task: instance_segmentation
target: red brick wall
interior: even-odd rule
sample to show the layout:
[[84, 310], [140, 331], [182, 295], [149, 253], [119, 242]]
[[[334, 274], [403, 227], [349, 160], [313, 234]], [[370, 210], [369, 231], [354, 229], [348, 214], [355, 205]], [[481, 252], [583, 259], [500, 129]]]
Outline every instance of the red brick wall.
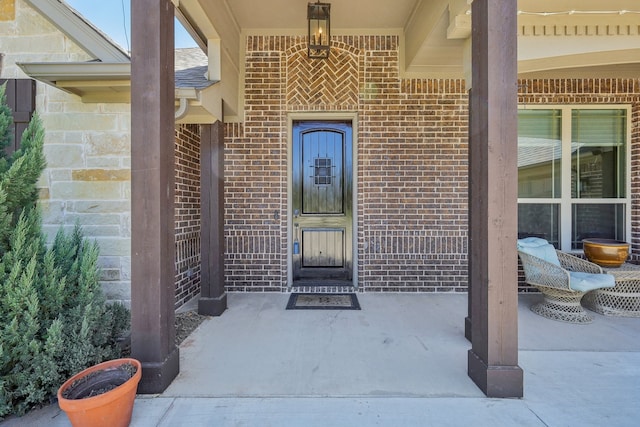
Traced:
[[394, 50], [383, 55], [376, 55], [377, 60], [369, 74], [383, 78], [384, 93], [362, 99], [359, 141], [359, 228], [361, 235], [358, 240], [360, 257], [359, 276], [365, 289], [375, 291], [437, 291], [466, 290], [467, 258], [467, 95], [462, 82], [455, 80], [397, 80], [397, 54]]
[[335, 38], [330, 59], [326, 61], [311, 61], [306, 58], [306, 45], [301, 37], [249, 37], [247, 47], [245, 89], [245, 120], [243, 124], [226, 124], [226, 196], [227, 286], [230, 291], [279, 290], [286, 288], [287, 260], [287, 153], [288, 147], [287, 112], [316, 111], [347, 111], [357, 113], [357, 207], [357, 241], [359, 285], [364, 289], [374, 291], [437, 291], [466, 290], [467, 154], [467, 97], [463, 82], [455, 80], [402, 80], [398, 71], [398, 38], [394, 36], [357, 37], [349, 36]]
[[[271, 124], [268, 119], [258, 119], [250, 123], [255, 129], [247, 132], [241, 124], [227, 124], [225, 131], [225, 231], [226, 235], [225, 262], [226, 287], [230, 291], [280, 291], [286, 276], [286, 261], [284, 244], [286, 243], [286, 178], [286, 140], [276, 124]], [[264, 129], [260, 127], [259, 123], [264, 123]]]
[[176, 276], [176, 308], [200, 294], [200, 129], [198, 125], [178, 125], [176, 129], [175, 164], [176, 175], [175, 180], [175, 204]]
[[[311, 61], [306, 58], [306, 45], [303, 37], [279, 37], [257, 36], [246, 39], [245, 118], [243, 124], [226, 124], [225, 181], [226, 284], [229, 291], [277, 291], [286, 289], [288, 232], [287, 191], [288, 144], [287, 113], [312, 112], [352, 112], [358, 116], [355, 130], [357, 153], [357, 223], [358, 283], [366, 291], [467, 291], [467, 137], [468, 99], [463, 80], [404, 79], [400, 77], [398, 38], [394, 36], [335, 36], [329, 61]], [[639, 80], [535, 80], [521, 81], [520, 103], [539, 104], [621, 103], [633, 105], [632, 176], [638, 175], [640, 142]], [[640, 231], [638, 196], [633, 195], [633, 229]], [[634, 257], [640, 257], [640, 232], [633, 234]], [[632, 179], [634, 192], [638, 195], [640, 183]]]

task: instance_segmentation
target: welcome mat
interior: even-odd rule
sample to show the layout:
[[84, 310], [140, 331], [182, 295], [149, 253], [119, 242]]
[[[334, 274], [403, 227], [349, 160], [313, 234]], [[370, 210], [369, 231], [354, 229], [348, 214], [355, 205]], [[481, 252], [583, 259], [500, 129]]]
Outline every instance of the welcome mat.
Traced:
[[357, 297], [355, 293], [333, 293], [314, 294], [308, 293], [291, 293], [286, 309], [317, 309], [352, 310], [360, 310], [360, 306]]

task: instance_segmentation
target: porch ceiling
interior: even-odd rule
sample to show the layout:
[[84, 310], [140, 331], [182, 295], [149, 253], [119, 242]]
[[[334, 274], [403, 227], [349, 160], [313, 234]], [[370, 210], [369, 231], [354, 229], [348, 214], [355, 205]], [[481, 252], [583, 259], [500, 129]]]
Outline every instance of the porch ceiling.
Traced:
[[[592, 74], [596, 77], [600, 66], [623, 65], [621, 77], [636, 77], [640, 71], [640, 37], [638, 37], [639, 8], [637, 0], [518, 0], [519, 20], [518, 18], [520, 73], [539, 73], [560, 68], [573, 69], [583, 74], [593, 67]], [[331, 4], [331, 30], [333, 35], [350, 34], [398, 34], [401, 38], [403, 73], [415, 77], [468, 77], [471, 27], [470, 0], [321, 0]], [[254, 34], [306, 34], [306, 5], [310, 0], [174, 0], [180, 17], [203, 47], [212, 39], [221, 39], [223, 60], [230, 60], [236, 69], [241, 70], [243, 36]], [[599, 37], [598, 43], [593, 43], [593, 37]], [[560, 64], [554, 58], [564, 57]]]

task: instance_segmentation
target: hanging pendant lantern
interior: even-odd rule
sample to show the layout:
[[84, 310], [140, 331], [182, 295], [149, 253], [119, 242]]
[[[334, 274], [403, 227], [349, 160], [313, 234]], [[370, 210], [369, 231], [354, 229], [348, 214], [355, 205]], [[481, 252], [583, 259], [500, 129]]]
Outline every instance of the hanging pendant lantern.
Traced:
[[308, 3], [308, 57], [312, 59], [328, 59], [330, 51], [330, 9], [331, 5], [327, 3], [320, 3], [319, 1], [315, 3]]

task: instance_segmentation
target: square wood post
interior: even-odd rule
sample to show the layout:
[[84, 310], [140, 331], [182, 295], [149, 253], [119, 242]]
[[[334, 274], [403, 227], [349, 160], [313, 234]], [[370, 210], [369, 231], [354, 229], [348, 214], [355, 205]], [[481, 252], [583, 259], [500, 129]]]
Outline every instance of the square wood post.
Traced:
[[170, 0], [136, 0], [131, 3], [132, 36], [131, 97], [131, 138], [132, 268], [131, 293], [132, 315], [132, 356], [142, 362], [142, 378], [138, 389], [139, 393], [159, 393], [165, 390], [179, 372], [179, 353], [175, 343], [175, 227], [174, 196], [175, 166], [174, 160], [175, 130], [174, 115], [175, 93], [174, 70], [174, 6]]
[[216, 121], [213, 125], [201, 125], [201, 288], [201, 296], [198, 302], [198, 310], [201, 315], [218, 316], [227, 309], [227, 297], [224, 285], [224, 125], [222, 121]]
[[[472, 342], [472, 317], [473, 271], [472, 262], [471, 245], [469, 241], [468, 248], [468, 257], [467, 261], [468, 281], [467, 287], [468, 291], [468, 302], [467, 306], [468, 310], [468, 314], [465, 320], [465, 325], [464, 329], [465, 337], [468, 341]], [[472, 213], [472, 188], [473, 184], [472, 175], [472, 152], [473, 150], [471, 146], [472, 137], [471, 133], [472, 133], [471, 125], [472, 121], [472, 109], [469, 107], [468, 120], [468, 139], [469, 143], [468, 158], [469, 169], [468, 178], [468, 208], [469, 236], [471, 236], [472, 227], [471, 223]], [[472, 88], [470, 88], [468, 92], [469, 102], [471, 101], [472, 95]]]
[[470, 152], [470, 238], [471, 328], [472, 348], [468, 354], [468, 374], [488, 397], [523, 397], [523, 372], [518, 365], [517, 308], [518, 303], [517, 286], [517, 67], [517, 2], [512, 0], [474, 0], [472, 6], [472, 72]]

